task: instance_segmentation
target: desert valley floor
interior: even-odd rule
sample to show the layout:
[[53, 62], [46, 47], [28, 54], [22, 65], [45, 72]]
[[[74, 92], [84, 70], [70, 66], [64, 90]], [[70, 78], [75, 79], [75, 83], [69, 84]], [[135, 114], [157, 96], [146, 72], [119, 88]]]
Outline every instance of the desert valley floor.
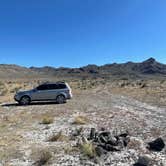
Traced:
[[[120, 94], [113, 94], [110, 90], [102, 88], [96, 88], [90, 91], [82, 91], [75, 93], [73, 99], [64, 104], [46, 103], [34, 103], [28, 106], [20, 106], [13, 102], [6, 102], [1, 104], [0, 113], [0, 165], [5, 166], [27, 166], [36, 165], [65, 166], [70, 165], [72, 166], [85, 165], [89, 166], [94, 165], [131, 166], [135, 164], [140, 156], [147, 156], [152, 161], [153, 165], [160, 166], [165, 166], [166, 162], [166, 148], [160, 152], [149, 151], [146, 147], [147, 143], [159, 137], [166, 141], [166, 108], [148, 104]], [[104, 128], [112, 133], [123, 133], [128, 131], [130, 138], [128, 146], [117, 152], [110, 152], [106, 155], [103, 155], [99, 157], [91, 158], [82, 153], [82, 152], [77, 146], [80, 135], [73, 138], [74, 132], [81, 129], [83, 135], [88, 135], [91, 128], [95, 128], [97, 130]], [[50, 141], [53, 136], [57, 137], [54, 141]]]

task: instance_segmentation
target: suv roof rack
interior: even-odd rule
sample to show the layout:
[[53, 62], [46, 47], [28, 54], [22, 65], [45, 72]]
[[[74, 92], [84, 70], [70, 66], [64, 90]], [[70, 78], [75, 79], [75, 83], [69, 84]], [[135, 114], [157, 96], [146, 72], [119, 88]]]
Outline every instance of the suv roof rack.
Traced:
[[58, 83], [65, 83], [65, 81], [57, 81], [59, 82], [55, 82]]

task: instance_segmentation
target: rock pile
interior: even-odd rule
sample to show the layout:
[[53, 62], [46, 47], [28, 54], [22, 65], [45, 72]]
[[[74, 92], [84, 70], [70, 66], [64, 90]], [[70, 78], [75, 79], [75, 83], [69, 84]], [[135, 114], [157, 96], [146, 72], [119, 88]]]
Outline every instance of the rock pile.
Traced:
[[[87, 145], [83, 147], [87, 148], [85, 149], [88, 153], [90, 157], [99, 156], [99, 157], [106, 154], [110, 152], [117, 152], [121, 151], [126, 147], [127, 147], [129, 143], [131, 138], [128, 132], [126, 132], [119, 134], [114, 135], [111, 132], [104, 129], [98, 131], [94, 128], [91, 128], [89, 135], [85, 137], [85, 135], [82, 135], [82, 139], [80, 145]], [[162, 138], [157, 138], [157, 139], [151, 142], [147, 143], [147, 147], [146, 147], [149, 151], [153, 151], [157, 152], [162, 151], [165, 146], [165, 144]], [[140, 156], [139, 155], [137, 162], [132, 166], [150, 166], [153, 161], [153, 159], [145, 154], [146, 155]]]
[[90, 141], [92, 141], [95, 146], [95, 148], [97, 155], [101, 156], [102, 154], [106, 154], [107, 152], [114, 151], [120, 151], [125, 147], [126, 147], [130, 140], [130, 138], [127, 132], [122, 134], [116, 135], [112, 135], [110, 131], [107, 131], [103, 129], [103, 130], [98, 132], [94, 129], [96, 128], [92, 128], [88, 139]]

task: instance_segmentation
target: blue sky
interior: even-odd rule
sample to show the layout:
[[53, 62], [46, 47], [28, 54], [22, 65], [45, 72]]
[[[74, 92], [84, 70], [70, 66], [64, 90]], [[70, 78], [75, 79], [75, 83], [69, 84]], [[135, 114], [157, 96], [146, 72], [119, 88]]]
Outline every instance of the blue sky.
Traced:
[[103, 64], [117, 62], [119, 63], [129, 61], [142, 61], [152, 56], [162, 63], [166, 63], [166, 0], [0, 0], [0, 63], [16, 64], [26, 66], [44, 66], [48, 65], [57, 67], [61, 66], [72, 67], [77, 67], [89, 64]]

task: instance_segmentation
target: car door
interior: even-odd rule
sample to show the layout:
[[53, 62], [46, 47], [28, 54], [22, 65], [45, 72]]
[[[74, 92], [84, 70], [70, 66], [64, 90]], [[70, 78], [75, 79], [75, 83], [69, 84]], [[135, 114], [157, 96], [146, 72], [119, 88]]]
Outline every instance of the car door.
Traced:
[[49, 95], [48, 90], [49, 92], [49, 86], [47, 85], [40, 85], [40, 86], [36, 88], [37, 89], [33, 92], [32, 96], [32, 100], [49, 100]]
[[58, 93], [58, 85], [56, 84], [49, 84], [48, 87], [49, 85], [48, 90], [49, 88], [48, 93], [49, 93], [48, 96], [49, 100], [55, 100], [58, 94], [57, 91]]

